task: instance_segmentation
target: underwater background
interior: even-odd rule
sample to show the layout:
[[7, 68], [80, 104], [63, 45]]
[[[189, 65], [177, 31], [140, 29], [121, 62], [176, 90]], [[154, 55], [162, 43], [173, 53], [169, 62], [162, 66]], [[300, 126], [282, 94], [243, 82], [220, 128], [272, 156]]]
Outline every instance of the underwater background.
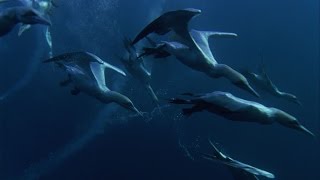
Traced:
[[[110, 179], [173, 179], [232, 180], [226, 167], [218, 164], [193, 160], [185, 150], [184, 146], [197, 146], [204, 150], [211, 151], [206, 142], [208, 137], [217, 142], [225, 154], [273, 173], [280, 180], [320, 180], [320, 150], [319, 87], [320, 81], [319, 66], [319, 1], [315, 0], [270, 0], [266, 1], [244, 0], [103, 0], [96, 1], [79, 0], [58, 1], [51, 18], [53, 24], [51, 28], [54, 55], [72, 51], [89, 51], [107, 61], [124, 69], [115, 55], [123, 55], [122, 38], [126, 36], [133, 38], [144, 26], [166, 11], [194, 7], [202, 10], [202, 14], [190, 23], [195, 29], [224, 31], [237, 33], [239, 37], [235, 39], [211, 40], [212, 49], [218, 61], [239, 69], [247, 68], [255, 70], [260, 64], [262, 53], [268, 74], [281, 89], [296, 94], [302, 103], [302, 107], [267, 95], [259, 99], [237, 89], [222, 79], [212, 80], [201, 73], [190, 70], [173, 58], [152, 60], [152, 84], [161, 101], [161, 114], [155, 107], [143, 88], [139, 86], [139, 82], [129, 78], [115, 79], [112, 88], [121, 92], [131, 98], [138, 108], [148, 113], [148, 120], [138, 117], [114, 104], [105, 105], [86, 95], [71, 96], [68, 88], [59, 88], [59, 82], [65, 75], [52, 65], [44, 65], [40, 62], [47, 59], [48, 49], [43, 32], [45, 28], [41, 26], [34, 26], [21, 37], [17, 36], [17, 28], [7, 36], [0, 38], [0, 113], [0, 180], [23, 179], [29, 180], [38, 179], [50, 180], [63, 179], [95, 180]], [[200, 113], [188, 118], [182, 116], [179, 108], [167, 104], [166, 100], [184, 92], [203, 93], [211, 92], [217, 90], [230, 92], [242, 98], [252, 100], [287, 111], [297, 117], [305, 126], [319, 137], [314, 139], [276, 124], [269, 126], [263, 126], [256, 124], [232, 122], [208, 113]], [[0, 7], [2, 9], [19, 3], [9, 3]]]

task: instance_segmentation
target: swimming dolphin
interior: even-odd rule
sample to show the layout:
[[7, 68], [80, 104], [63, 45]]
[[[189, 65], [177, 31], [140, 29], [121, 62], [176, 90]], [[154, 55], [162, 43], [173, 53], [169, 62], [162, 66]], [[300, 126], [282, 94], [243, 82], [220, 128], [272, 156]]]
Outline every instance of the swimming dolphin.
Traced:
[[170, 55], [174, 55], [177, 59], [190, 68], [204, 73], [210, 77], [213, 78], [225, 77], [235, 85], [240, 88], [245, 90], [257, 97], [259, 97], [258, 93], [250, 86], [247, 80], [244, 76], [227, 65], [218, 63], [215, 59], [210, 49], [208, 41], [209, 37], [237, 37], [237, 35], [233, 33], [215, 32], [206, 31], [188, 30], [188, 25], [190, 20], [201, 13], [201, 10], [195, 9], [187, 9], [183, 10], [180, 10], [168, 12], [162, 15], [148, 25], [137, 35], [132, 44], [135, 44], [151, 33], [162, 35], [166, 34], [171, 31], [174, 31], [176, 37], [175, 40], [170, 42], [164, 41], [155, 48], [147, 48], [148, 52], [142, 54], [150, 55], [152, 54], [156, 57], [163, 57], [165, 54]]
[[5, 35], [9, 33], [18, 23], [28, 24], [32, 25], [37, 24], [41, 24], [49, 26], [51, 25], [50, 21], [41, 16], [37, 11], [31, 8], [27, 7], [14, 7], [6, 9], [0, 13], [0, 37]]
[[152, 98], [153, 102], [157, 104], [158, 104], [158, 98], [155, 93], [152, 87], [151, 86], [151, 74], [146, 68], [143, 61], [143, 58], [138, 58], [138, 55], [136, 50], [134, 46], [131, 45], [131, 41], [128, 38], [124, 39], [124, 45], [126, 50], [128, 54], [128, 58], [120, 58], [121, 62], [122, 62], [126, 69], [133, 77], [141, 82], [144, 86]]
[[76, 95], [83, 92], [93, 97], [106, 104], [114, 102], [127, 109], [142, 115], [140, 111], [137, 109], [129, 98], [117, 92], [111, 90], [107, 87], [106, 83], [105, 74], [105, 70], [112, 70], [124, 76], [127, 76], [122, 70], [103, 61], [95, 55], [87, 52], [75, 52], [73, 53], [69, 53], [63, 54], [47, 60], [43, 62], [45, 63], [54, 62], [68, 74], [68, 79], [61, 82], [61, 86], [66, 86], [72, 83], [74, 87], [70, 94]]
[[271, 80], [266, 72], [264, 65], [262, 65], [262, 66], [259, 73], [258, 74], [253, 72], [247, 71], [246, 71], [243, 73], [246, 78], [257, 87], [262, 90], [276, 97], [282, 98], [288, 101], [301, 105], [300, 101], [298, 99], [295, 95], [288, 93], [280, 91], [276, 86]]
[[210, 154], [199, 152], [201, 157], [208, 160], [219, 163], [223, 164], [228, 167], [228, 168], [232, 174], [235, 180], [258, 180], [258, 176], [262, 176], [268, 178], [275, 178], [275, 176], [271, 173], [264, 170], [262, 170], [252, 166], [233, 159], [232, 158], [225, 155], [221, 152], [218, 149], [209, 139], [210, 146], [211, 145], [213, 150], [213, 154]]
[[289, 114], [281, 110], [271, 107], [267, 107], [263, 105], [256, 102], [250, 101], [245, 100], [234, 96], [230, 93], [218, 91], [202, 95], [195, 95], [188, 93], [184, 95], [192, 96], [192, 99], [187, 100], [176, 98], [171, 99], [169, 103], [178, 104], [190, 104], [194, 106], [191, 108], [183, 109], [183, 114], [187, 116], [191, 116], [194, 112], [200, 112], [205, 110], [212, 113], [219, 115], [225, 118], [233, 121], [246, 122], [254, 122], [266, 125], [276, 122], [288, 128], [294, 129], [302, 132], [310, 136], [314, 136], [314, 134], [303, 126], [299, 122], [296, 118]]

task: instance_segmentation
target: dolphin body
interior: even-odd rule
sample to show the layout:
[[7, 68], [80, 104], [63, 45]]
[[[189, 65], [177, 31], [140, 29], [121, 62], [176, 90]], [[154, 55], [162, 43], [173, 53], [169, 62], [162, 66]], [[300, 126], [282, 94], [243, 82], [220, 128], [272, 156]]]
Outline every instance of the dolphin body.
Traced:
[[170, 100], [170, 103], [175, 104], [189, 104], [193, 105], [192, 108], [187, 108], [183, 109], [183, 115], [190, 116], [194, 113], [203, 111], [207, 111], [221, 116], [225, 118], [233, 121], [244, 122], [253, 122], [262, 124], [267, 125], [276, 122], [288, 128], [294, 129], [314, 137], [314, 134], [302, 125], [299, 122], [296, 118], [289, 114], [279, 109], [271, 107], [267, 107], [257, 102], [249, 101], [236, 97], [230, 93], [218, 91], [202, 95], [194, 95], [189, 93], [185, 94], [193, 98], [187, 100], [178, 98], [174, 98]]
[[188, 25], [190, 20], [201, 13], [201, 10], [195, 9], [183, 9], [185, 10], [180, 10], [168, 12], [162, 15], [148, 25], [137, 35], [132, 44], [135, 44], [148, 35], [154, 33], [161, 35], [164, 35], [171, 31], [175, 33], [174, 41], [164, 41], [155, 48], [146, 48], [143, 55], [153, 55], [157, 58], [161, 58], [172, 55], [185, 65], [194, 70], [202, 72], [212, 78], [225, 77], [236, 86], [248, 92], [257, 97], [259, 97], [258, 93], [250, 86], [247, 80], [244, 76], [227, 65], [218, 63], [215, 59], [210, 49], [208, 41], [209, 37], [237, 37], [237, 34], [232, 33], [190, 30], [189, 32]]
[[95, 98], [103, 103], [108, 104], [113, 102], [118, 104], [123, 107], [129, 110], [137, 113], [142, 116], [142, 113], [137, 109], [129, 98], [117, 92], [111, 90], [107, 87], [105, 74], [105, 70], [111, 70], [116, 72], [121, 75], [126, 76], [126, 75], [122, 70], [103, 61], [98, 57], [92, 53], [84, 52], [74, 52], [60, 55], [44, 61], [44, 63], [54, 62], [68, 74], [68, 78], [60, 83], [61, 86], [65, 86], [73, 84], [74, 88], [70, 91], [72, 95], [78, 95], [81, 91]]

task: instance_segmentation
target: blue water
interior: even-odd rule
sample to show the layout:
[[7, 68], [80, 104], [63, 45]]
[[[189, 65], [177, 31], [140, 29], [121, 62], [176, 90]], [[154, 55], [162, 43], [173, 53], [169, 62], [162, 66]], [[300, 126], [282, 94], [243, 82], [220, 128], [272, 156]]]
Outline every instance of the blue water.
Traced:
[[[318, 138], [314, 139], [276, 124], [269, 126], [232, 122], [208, 113], [199, 113], [189, 118], [182, 117], [179, 107], [167, 105], [165, 100], [185, 92], [204, 93], [218, 90], [230, 92], [242, 98], [252, 100], [290, 112], [319, 137], [320, 133], [319, 104], [320, 100], [319, 91], [320, 78], [319, 69], [319, 1], [285, 0], [281, 1], [275, 0], [264, 1], [244, 0], [114, 0], [89, 1], [85, 0], [70, 0], [57, 2], [58, 6], [52, 13], [52, 25], [51, 30], [54, 55], [74, 51], [89, 51], [107, 61], [124, 69], [114, 55], [123, 53], [122, 40], [124, 36], [133, 37], [147, 24], [164, 12], [191, 7], [201, 9], [202, 15], [193, 20], [191, 24], [195, 29], [224, 31], [237, 33], [239, 37], [235, 39], [218, 39], [210, 41], [216, 59], [237, 69], [246, 68], [255, 69], [261, 62], [260, 54], [263, 54], [268, 74], [279, 88], [297, 95], [302, 103], [301, 107], [267, 95], [261, 99], [257, 99], [231, 85], [225, 80], [213, 80], [182, 65], [174, 58], [156, 60], [153, 64], [152, 74], [152, 85], [161, 100], [161, 113], [155, 109], [151, 99], [137, 81], [127, 78], [113, 79], [112, 89], [117, 90], [130, 97], [139, 109], [150, 114], [145, 118], [137, 117], [114, 104], [104, 105], [94, 99], [83, 94], [71, 96], [68, 88], [60, 88], [59, 83], [65, 76], [55, 66], [41, 64], [46, 59], [49, 51], [43, 33], [46, 27], [34, 26], [21, 37], [17, 36], [18, 28], [0, 40], [0, 121], [0, 179], [9, 180], [39, 179], [50, 180], [63, 179], [94, 180], [105, 179], [209, 179], [227, 180], [233, 178], [226, 167], [211, 162], [192, 160], [181, 144], [210, 151], [206, 139], [209, 137], [218, 143], [223, 152], [239, 160], [272, 172], [280, 180], [319, 180], [320, 143]], [[0, 10], [18, 4], [18, 2], [0, 6]]]

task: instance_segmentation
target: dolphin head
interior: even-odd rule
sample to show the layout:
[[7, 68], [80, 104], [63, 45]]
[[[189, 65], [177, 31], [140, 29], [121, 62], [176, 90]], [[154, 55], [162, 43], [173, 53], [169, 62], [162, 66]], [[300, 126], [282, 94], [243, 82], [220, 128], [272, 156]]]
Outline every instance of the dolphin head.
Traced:
[[51, 22], [47, 19], [43, 17], [40, 13], [33, 9], [28, 7], [17, 7], [15, 10], [17, 20], [22, 23], [27, 24], [32, 24], [30, 25], [37, 24], [41, 24], [49, 26], [51, 25]]

